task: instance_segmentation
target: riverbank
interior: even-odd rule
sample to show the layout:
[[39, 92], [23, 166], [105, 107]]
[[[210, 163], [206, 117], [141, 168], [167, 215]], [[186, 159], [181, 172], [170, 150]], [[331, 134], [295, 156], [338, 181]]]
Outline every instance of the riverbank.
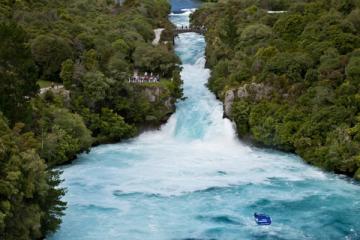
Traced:
[[[172, 25], [167, 18], [171, 8], [167, 0], [129, 0], [117, 5], [114, 1], [64, 1], [43, 2], [0, 2], [0, 12], [1, 58], [2, 62], [0, 92], [0, 161], [1, 167], [0, 180], [3, 184], [0, 188], [0, 239], [39, 239], [54, 231], [59, 227], [66, 203], [62, 200], [66, 190], [60, 188], [59, 172], [54, 168], [77, 158], [78, 154], [89, 152], [92, 146], [107, 143], [115, 143], [137, 136], [147, 126], [157, 127], [167, 120], [174, 111], [176, 100], [182, 97], [179, 62], [172, 45], [172, 38], [162, 33], [162, 40], [170, 42], [169, 44], [158, 43], [155, 47], [152, 43], [155, 37], [154, 29], [163, 28], [170, 32]], [[160, 82], [156, 83], [138, 85], [127, 82], [136, 70], [142, 73], [148, 72], [159, 76]], [[50, 82], [64, 87], [41, 89], [37, 82], [43, 85]]]
[[[360, 175], [359, 106], [357, 98], [358, 78], [357, 70], [359, 39], [359, 30], [353, 17], [359, 12], [359, 6], [353, 5], [346, 10], [335, 4], [325, 6], [320, 1], [315, 3], [286, 3], [281, 6], [269, 5], [267, 10], [261, 5], [247, 5], [243, 3], [218, 3], [208, 4], [193, 15], [192, 21], [194, 25], [204, 24], [208, 29], [206, 39], [208, 44], [206, 53], [208, 66], [212, 69], [212, 75], [209, 81], [209, 87], [224, 104], [225, 115], [236, 123], [239, 137], [250, 139], [258, 144], [286, 151], [294, 152], [301, 156], [306, 162], [324, 169], [359, 179]], [[340, 27], [345, 21], [353, 29], [349, 32]], [[284, 10], [275, 14], [269, 14], [268, 10]], [[336, 31], [332, 32], [332, 26], [336, 26]], [[311, 15], [304, 9], [311, 9]]]

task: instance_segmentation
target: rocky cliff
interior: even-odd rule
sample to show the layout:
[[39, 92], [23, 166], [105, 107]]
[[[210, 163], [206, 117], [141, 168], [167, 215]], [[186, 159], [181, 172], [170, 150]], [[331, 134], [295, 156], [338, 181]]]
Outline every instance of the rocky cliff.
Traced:
[[175, 110], [176, 97], [169, 91], [169, 89], [161, 85], [157, 86], [148, 86], [144, 85], [138, 87], [141, 93], [146, 99], [151, 109], [146, 116], [144, 125], [157, 126], [167, 121], [168, 119]]
[[274, 89], [270, 86], [265, 85], [261, 83], [248, 83], [238, 88], [227, 90], [224, 95], [224, 112], [225, 116], [230, 118], [231, 114], [232, 106], [234, 102], [235, 101], [244, 99], [249, 100], [254, 102], [258, 102], [265, 99], [270, 99], [272, 95]]

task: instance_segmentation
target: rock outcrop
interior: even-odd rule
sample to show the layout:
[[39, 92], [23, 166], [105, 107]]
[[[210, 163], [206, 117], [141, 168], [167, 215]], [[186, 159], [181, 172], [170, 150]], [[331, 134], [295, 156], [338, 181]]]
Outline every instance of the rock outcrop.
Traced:
[[233, 90], [229, 90], [225, 93], [224, 104], [224, 112], [225, 116], [229, 117], [231, 113], [232, 106], [235, 98], [235, 93], [234, 95], [235, 90], [231, 89]]
[[224, 103], [224, 112], [225, 116], [229, 117], [231, 113], [232, 106], [234, 101], [244, 99], [252, 101], [258, 102], [264, 99], [270, 99], [273, 91], [273, 89], [271, 86], [267, 86], [261, 83], [247, 83], [240, 87], [235, 89], [231, 89], [225, 92]]
[[141, 86], [142, 95], [145, 96], [148, 101], [152, 106], [152, 110], [150, 114], [145, 118], [146, 122], [156, 125], [166, 122], [170, 116], [175, 110], [175, 104], [176, 100], [175, 98], [168, 89], [161, 86]]
[[160, 87], [147, 87], [144, 89], [144, 93], [147, 98], [149, 102], [153, 103], [157, 101], [160, 97], [160, 93], [161, 93]]

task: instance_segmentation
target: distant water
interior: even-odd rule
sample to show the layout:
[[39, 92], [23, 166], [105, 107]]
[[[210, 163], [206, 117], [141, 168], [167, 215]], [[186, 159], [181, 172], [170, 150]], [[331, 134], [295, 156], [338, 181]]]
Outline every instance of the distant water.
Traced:
[[[70, 166], [64, 167], [64, 187], [69, 188], [65, 198], [69, 205], [60, 230], [49, 239], [56, 240], [187, 240], [193, 239], [242, 240], [260, 239], [275, 240], [295, 240], [306, 239], [317, 240], [338, 239], [351, 240], [360, 239], [360, 187], [349, 180], [332, 174], [325, 173], [304, 163], [299, 157], [289, 154], [250, 147], [237, 140], [232, 124], [229, 120], [222, 118], [223, 114], [222, 105], [205, 86], [210, 74], [209, 70], [204, 67], [204, 54], [205, 42], [202, 36], [191, 33], [181, 34], [176, 43], [176, 51], [183, 63], [182, 79], [184, 80], [184, 92], [187, 99], [177, 104], [177, 111], [159, 131], [148, 132], [128, 142], [94, 147], [89, 154], [84, 154]], [[253, 218], [253, 212], [262, 212], [270, 214], [274, 225], [263, 227], [256, 225]], [[183, 25], [187, 23], [189, 12], [170, 16], [174, 24]]]
[[178, 12], [184, 9], [188, 9], [197, 8], [200, 6], [201, 2], [200, 0], [171, 0], [172, 11], [174, 12]]

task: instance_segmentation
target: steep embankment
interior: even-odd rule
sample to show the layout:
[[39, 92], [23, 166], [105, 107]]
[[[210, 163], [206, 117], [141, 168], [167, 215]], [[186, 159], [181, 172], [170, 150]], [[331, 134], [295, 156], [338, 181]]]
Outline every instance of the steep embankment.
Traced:
[[[207, 63], [212, 69], [212, 75], [208, 85], [224, 103], [226, 115], [235, 121], [239, 136], [249, 138], [258, 143], [283, 150], [296, 152], [308, 162], [320, 167], [360, 179], [360, 103], [359, 99], [360, 70], [359, 66], [360, 60], [360, 11], [357, 1], [324, 1], [320, 0], [308, 2], [304, 1], [264, 1], [255, 2], [243, 1], [228, 1], [206, 5], [193, 15], [193, 23], [197, 25], [206, 25], [208, 31], [206, 35], [207, 43]], [[268, 10], [285, 10], [286, 12], [278, 13], [268, 12]]]

